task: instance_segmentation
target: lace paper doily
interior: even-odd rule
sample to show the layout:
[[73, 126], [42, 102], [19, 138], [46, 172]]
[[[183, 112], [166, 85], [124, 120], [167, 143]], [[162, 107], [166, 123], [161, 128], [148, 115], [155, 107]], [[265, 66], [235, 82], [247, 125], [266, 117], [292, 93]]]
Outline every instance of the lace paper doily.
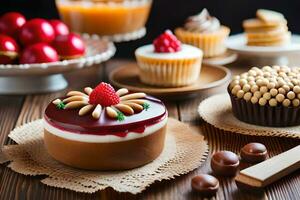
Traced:
[[234, 117], [232, 112], [232, 108], [229, 95], [227, 94], [219, 94], [208, 98], [201, 102], [198, 108], [198, 111], [201, 117], [208, 123], [212, 125], [217, 128], [227, 131], [249, 135], [266, 136], [276, 136], [283, 137], [300, 138], [300, 126], [282, 127], [266, 127], [255, 125], [249, 124], [241, 121]]
[[54, 160], [46, 151], [43, 141], [43, 129], [42, 120], [37, 120], [14, 129], [8, 136], [18, 144], [16, 145], [8, 145], [3, 147], [2, 152], [0, 150], [0, 162], [12, 161], [8, 166], [14, 171], [26, 175], [47, 175], [48, 177], [40, 181], [49, 186], [64, 188], [80, 192], [92, 193], [110, 187], [119, 192], [129, 192], [135, 194], [141, 192], [153, 182], [165, 179], [171, 179], [182, 174], [184, 174], [200, 166], [201, 162], [206, 158], [208, 151], [208, 147], [202, 136], [193, 132], [188, 126], [174, 119], [169, 119], [165, 147], [161, 155], [154, 161], [144, 166], [130, 170], [105, 172], [95, 171], [81, 170], [69, 167]]

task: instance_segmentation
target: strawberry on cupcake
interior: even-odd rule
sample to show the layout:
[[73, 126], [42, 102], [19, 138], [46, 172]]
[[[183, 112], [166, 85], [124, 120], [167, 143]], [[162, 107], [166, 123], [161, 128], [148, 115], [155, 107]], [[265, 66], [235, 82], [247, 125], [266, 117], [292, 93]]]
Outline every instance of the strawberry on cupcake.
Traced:
[[143, 46], [136, 49], [135, 54], [138, 64], [140, 71], [140, 78], [143, 83], [151, 85], [167, 87], [177, 87], [189, 85], [194, 83], [199, 78], [203, 52], [199, 49], [190, 45], [182, 44], [171, 31], [167, 30], [153, 41], [153, 44]]

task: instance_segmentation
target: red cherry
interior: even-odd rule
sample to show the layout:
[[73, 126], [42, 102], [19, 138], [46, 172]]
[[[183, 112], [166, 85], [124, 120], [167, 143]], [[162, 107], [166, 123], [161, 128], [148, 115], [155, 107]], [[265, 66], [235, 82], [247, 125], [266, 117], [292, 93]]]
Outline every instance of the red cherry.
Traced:
[[45, 43], [38, 43], [27, 47], [23, 52], [20, 59], [20, 64], [42, 63], [54, 62], [59, 60], [59, 58], [57, 52], [52, 47]]
[[55, 37], [54, 29], [52, 27], [50, 23], [43, 19], [36, 18], [28, 21], [24, 24], [20, 31], [19, 38], [20, 42], [25, 46], [37, 43], [51, 43]]
[[80, 36], [76, 34], [72, 33], [68, 34], [70, 35], [61, 35], [56, 37], [52, 44], [54, 48], [55, 48], [62, 59], [70, 59], [80, 57], [84, 55], [85, 51], [85, 45]]
[[66, 24], [65, 25], [62, 21], [58, 20], [55, 20], [56, 19], [52, 20], [49, 20], [49, 22], [53, 28], [56, 36], [61, 35], [67, 35], [69, 34], [69, 30]]
[[13, 63], [13, 61], [17, 58], [18, 54], [19, 48], [15, 40], [12, 38], [8, 36], [4, 35], [0, 35], [0, 63], [3, 64], [9, 64]]
[[1, 34], [5, 34], [16, 38], [21, 27], [25, 24], [26, 20], [24, 16], [21, 14], [17, 12], [9, 12], [0, 17], [0, 32]]

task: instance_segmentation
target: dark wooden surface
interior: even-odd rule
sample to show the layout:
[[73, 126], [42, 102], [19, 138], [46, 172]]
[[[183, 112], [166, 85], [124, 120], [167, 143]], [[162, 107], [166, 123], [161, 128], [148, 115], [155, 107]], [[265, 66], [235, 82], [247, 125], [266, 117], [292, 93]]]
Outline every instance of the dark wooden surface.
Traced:
[[[44, 185], [39, 181], [41, 177], [31, 177], [18, 174], [5, 167], [5, 165], [0, 165], [0, 200], [23, 199], [44, 200], [61, 199], [59, 200], [69, 199], [73, 200], [90, 199], [172, 199], [201, 199], [200, 196], [191, 192], [190, 181], [193, 176], [200, 173], [211, 173], [210, 164], [210, 157], [208, 157], [201, 167], [185, 175], [178, 177], [173, 180], [164, 181], [155, 183], [144, 192], [138, 195], [133, 195], [125, 193], [118, 193], [109, 188], [103, 191], [92, 194], [78, 193], [68, 190], [55, 188]], [[170, 116], [190, 124], [202, 134], [208, 142], [210, 150], [210, 155], [214, 152], [220, 150], [230, 150], [238, 153], [241, 147], [249, 142], [255, 141], [264, 143], [267, 147], [269, 151], [269, 155], [273, 156], [300, 144], [300, 140], [274, 137], [260, 137], [246, 136], [222, 131], [217, 129], [202, 121], [197, 113], [197, 108], [200, 101], [204, 98], [214, 93], [225, 91], [225, 86], [206, 91], [199, 97], [183, 101], [166, 101]], [[9, 144], [14, 144], [7, 136], [11, 130], [15, 127], [36, 119], [41, 118], [44, 110], [50, 100], [66, 92], [64, 91], [49, 94], [18, 96], [0, 96], [0, 145]], [[261, 193], [257, 194], [244, 192], [238, 189], [232, 178], [219, 178], [221, 186], [217, 194], [213, 199], [287, 199], [300, 199], [300, 172], [299, 170], [268, 187]], [[102, 81], [107, 81], [107, 74], [114, 68], [122, 65], [125, 61], [112, 60], [101, 66], [70, 73], [65, 75], [71, 83], [69, 88], [78, 89], [88, 85], [93, 86]], [[238, 73], [247, 69], [233, 63], [230, 67], [234, 73]]]

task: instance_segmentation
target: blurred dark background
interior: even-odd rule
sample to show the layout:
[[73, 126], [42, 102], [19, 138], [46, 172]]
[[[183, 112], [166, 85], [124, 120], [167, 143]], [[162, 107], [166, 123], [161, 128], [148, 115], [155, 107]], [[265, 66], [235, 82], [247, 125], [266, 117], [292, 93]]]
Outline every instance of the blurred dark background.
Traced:
[[[207, 8], [211, 14], [215, 16], [220, 20], [222, 24], [229, 26], [231, 29], [231, 34], [242, 32], [241, 22], [245, 19], [255, 17], [255, 11], [260, 8], [270, 9], [283, 13], [288, 21], [288, 26], [293, 33], [300, 33], [300, 0], [218, 0], [154, 0], [151, 13], [147, 25], [147, 33], [146, 37], [136, 41], [117, 44], [118, 49], [116, 57], [132, 57], [135, 49], [143, 44], [150, 43], [155, 37], [166, 29], [170, 29], [172, 30], [176, 27], [182, 25], [184, 21], [187, 17], [199, 13], [203, 8]], [[0, 12], [1, 14], [9, 11], [18, 11], [24, 14], [28, 18], [38, 17], [49, 18], [59, 18], [55, 5], [55, 0], [1, 0]]]

